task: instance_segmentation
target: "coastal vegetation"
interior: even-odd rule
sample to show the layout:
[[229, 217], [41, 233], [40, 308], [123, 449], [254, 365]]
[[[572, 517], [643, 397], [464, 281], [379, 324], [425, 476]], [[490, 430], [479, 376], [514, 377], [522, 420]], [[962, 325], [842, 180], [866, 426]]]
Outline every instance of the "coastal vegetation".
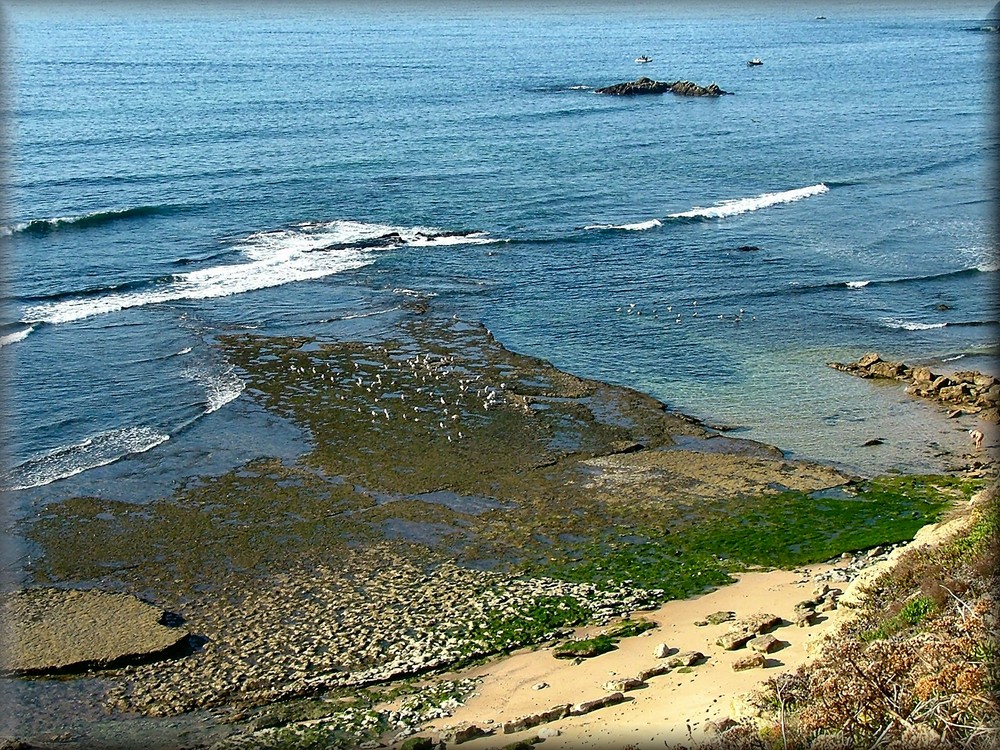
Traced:
[[933, 543], [906, 550], [893, 565], [863, 587], [852, 617], [830, 638], [818, 657], [796, 671], [772, 677], [752, 699], [761, 716], [728, 727], [711, 745], [718, 748], [938, 748], [995, 748], [1000, 740], [1000, 642], [997, 635], [1000, 618], [996, 596], [1000, 582], [1000, 507], [994, 485], [969, 509], [960, 510]]

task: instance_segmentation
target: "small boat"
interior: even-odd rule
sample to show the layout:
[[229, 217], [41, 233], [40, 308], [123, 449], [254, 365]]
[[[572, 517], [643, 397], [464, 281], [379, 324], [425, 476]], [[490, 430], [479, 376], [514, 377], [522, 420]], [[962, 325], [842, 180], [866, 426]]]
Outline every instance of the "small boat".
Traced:
[[763, 62], [758, 58], [754, 58], [747, 61], [747, 66], [759, 66], [763, 64]]
[[647, 56], [640, 56], [635, 59], [635, 62], [639, 64], [648, 63], [652, 61], [652, 58]]
[[822, 15], [816, 17], [816, 20], [826, 20], [826, 17]]

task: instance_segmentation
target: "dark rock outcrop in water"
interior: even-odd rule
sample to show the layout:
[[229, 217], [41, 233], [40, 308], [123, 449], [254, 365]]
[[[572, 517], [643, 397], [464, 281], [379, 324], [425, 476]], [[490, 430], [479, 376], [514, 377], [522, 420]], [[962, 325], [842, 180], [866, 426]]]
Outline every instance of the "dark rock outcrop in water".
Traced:
[[876, 352], [864, 354], [856, 363], [829, 363], [830, 367], [865, 378], [893, 379], [907, 382], [906, 392], [915, 395], [958, 407], [961, 411], [978, 414], [984, 421], [995, 423], [1000, 422], [1000, 381], [995, 377], [975, 371], [962, 371], [949, 374], [936, 374], [926, 367], [910, 367], [901, 362], [883, 360]]
[[621, 83], [606, 87], [595, 89], [595, 93], [625, 96], [648, 94], [660, 94], [668, 92], [686, 96], [709, 96], [713, 97], [731, 93], [722, 90], [714, 82], [705, 88], [689, 81], [679, 81], [669, 82], [655, 81], [646, 77], [642, 77], [634, 81]]

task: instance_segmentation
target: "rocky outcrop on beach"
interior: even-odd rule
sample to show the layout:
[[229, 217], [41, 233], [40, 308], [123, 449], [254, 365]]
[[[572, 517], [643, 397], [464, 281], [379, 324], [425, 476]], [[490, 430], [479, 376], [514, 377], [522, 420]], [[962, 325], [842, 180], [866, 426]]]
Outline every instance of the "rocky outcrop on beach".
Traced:
[[707, 96], [714, 97], [732, 93], [724, 91], [714, 82], [705, 87], [701, 86], [690, 81], [681, 80], [670, 82], [655, 81], [646, 77], [641, 77], [635, 81], [625, 82], [601, 88], [595, 89], [595, 93], [623, 96], [646, 94], [660, 94], [668, 92], [685, 96]]
[[85, 591], [39, 588], [17, 591], [6, 598], [3, 609], [4, 647], [0, 662], [0, 674], [35, 675], [77, 672], [88, 669], [109, 668], [155, 660], [183, 650], [190, 635], [185, 629], [163, 625], [165, 612], [130, 595], [94, 590]]
[[936, 373], [928, 367], [919, 366], [911, 367], [902, 362], [883, 360], [877, 352], [871, 352], [862, 356], [857, 362], [845, 363], [831, 362], [830, 367], [864, 378], [890, 379], [907, 382], [906, 392], [924, 398], [952, 407], [956, 417], [960, 413], [976, 413], [982, 420], [995, 424], [1000, 423], [1000, 380], [993, 376], [975, 371], [961, 371], [948, 374]]

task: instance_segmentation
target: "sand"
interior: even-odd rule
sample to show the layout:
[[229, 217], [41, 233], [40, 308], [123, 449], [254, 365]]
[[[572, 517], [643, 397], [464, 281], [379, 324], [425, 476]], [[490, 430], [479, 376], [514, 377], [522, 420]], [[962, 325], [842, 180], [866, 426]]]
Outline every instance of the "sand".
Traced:
[[[792, 671], [804, 662], [837, 616], [837, 611], [819, 615], [814, 626], [795, 626], [794, 605], [813, 596], [817, 576], [847, 564], [845, 560], [837, 565], [823, 564], [795, 569], [744, 573], [735, 583], [695, 598], [669, 602], [654, 611], [635, 615], [656, 622], [659, 627], [638, 636], [622, 639], [617, 650], [579, 663], [552, 657], [551, 649], [518, 652], [505, 659], [461, 673], [462, 677], [479, 677], [484, 680], [475, 695], [449, 717], [430, 724], [422, 735], [439, 733], [466, 723], [496, 728], [496, 734], [462, 743], [470, 750], [499, 747], [546, 732], [545, 748], [662, 748], [706, 738], [706, 723], [726, 717], [737, 718], [742, 709], [740, 696], [782, 671]], [[501, 723], [565, 704], [574, 704], [609, 694], [602, 686], [611, 679], [636, 676], [642, 670], [664, 662], [653, 655], [660, 642], [681, 651], [700, 650], [707, 659], [686, 671], [675, 670], [648, 680], [646, 686], [626, 693], [626, 702], [581, 716], [568, 717], [516, 733], [502, 734]], [[771, 632], [783, 645], [768, 655], [765, 667], [735, 672], [731, 665], [751, 652], [745, 647], [729, 652], [714, 643], [732, 623], [695, 625], [709, 614], [721, 610], [734, 611], [737, 619], [760, 612], [781, 616], [784, 622]], [[578, 630], [578, 637], [599, 633], [603, 628], [594, 627]]]

